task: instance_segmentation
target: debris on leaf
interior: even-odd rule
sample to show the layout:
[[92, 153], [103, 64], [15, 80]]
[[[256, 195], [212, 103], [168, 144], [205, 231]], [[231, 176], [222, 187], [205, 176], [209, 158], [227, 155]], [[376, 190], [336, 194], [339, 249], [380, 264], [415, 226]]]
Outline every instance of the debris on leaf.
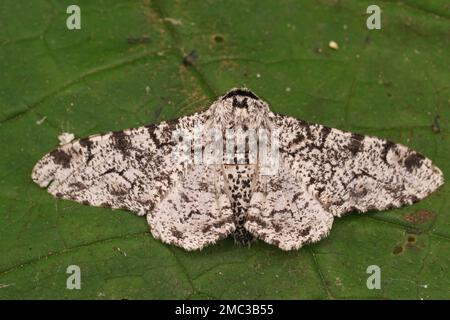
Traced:
[[180, 20], [168, 17], [165, 17], [163, 20], [168, 22], [172, 24], [173, 25], [182, 25], [182, 21]]
[[47, 116], [42, 117], [39, 121], [38, 119], [36, 122], [37, 125], [41, 125], [47, 118]]
[[128, 254], [119, 247], [117, 247], [117, 250], [121, 253], [126, 257], [127, 255]]
[[338, 50], [339, 48], [339, 47], [337, 43], [338, 42], [332, 41], [329, 42], [329, 46], [331, 49]]

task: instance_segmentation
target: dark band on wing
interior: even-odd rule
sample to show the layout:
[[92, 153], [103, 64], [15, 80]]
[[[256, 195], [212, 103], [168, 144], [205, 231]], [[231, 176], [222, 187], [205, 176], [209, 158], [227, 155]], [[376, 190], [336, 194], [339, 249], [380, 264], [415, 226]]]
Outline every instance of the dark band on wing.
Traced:
[[419, 153], [415, 152], [413, 152], [405, 159], [404, 164], [406, 168], [409, 172], [412, 172], [414, 168], [417, 168], [421, 166], [422, 165], [422, 161], [426, 158], [424, 156]]
[[55, 164], [60, 165], [64, 168], [69, 168], [71, 159], [72, 159], [72, 155], [68, 153], [67, 153], [61, 149], [57, 149], [53, 151], [50, 154], [52, 157]]
[[362, 148], [362, 141], [364, 140], [364, 136], [360, 134], [352, 133], [350, 141], [347, 147], [349, 147], [348, 148], [353, 156], [355, 156]]

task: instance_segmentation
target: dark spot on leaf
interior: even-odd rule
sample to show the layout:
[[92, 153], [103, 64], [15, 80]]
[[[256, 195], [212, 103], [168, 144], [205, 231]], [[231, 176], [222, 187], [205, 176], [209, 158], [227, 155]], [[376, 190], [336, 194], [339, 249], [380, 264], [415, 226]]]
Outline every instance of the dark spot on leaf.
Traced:
[[182, 64], [187, 67], [188, 66], [194, 66], [198, 59], [198, 56], [195, 50], [192, 50], [191, 52], [183, 57]]
[[403, 252], [404, 249], [403, 248], [401, 245], [397, 245], [393, 248], [392, 253], [395, 255], [397, 255]]
[[218, 35], [214, 35], [213, 38], [214, 42], [218, 43], [222, 43], [224, 41], [224, 37], [222, 35], [216, 34]]
[[434, 219], [435, 215], [435, 214], [426, 210], [421, 210], [414, 213], [409, 213], [404, 216], [404, 219], [409, 222], [415, 224], [422, 224]]
[[414, 235], [408, 235], [407, 239], [408, 243], [412, 244], [412, 243], [416, 242], [416, 236]]

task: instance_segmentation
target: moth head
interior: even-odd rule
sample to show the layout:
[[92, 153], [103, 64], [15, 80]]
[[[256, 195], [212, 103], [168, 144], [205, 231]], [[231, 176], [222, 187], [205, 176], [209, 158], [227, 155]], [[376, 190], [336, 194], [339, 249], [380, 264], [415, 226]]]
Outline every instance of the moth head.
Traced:
[[258, 96], [248, 89], [244, 88], [236, 88], [231, 90], [214, 102], [211, 108], [214, 115], [225, 127], [230, 127], [244, 125], [244, 124], [249, 127], [258, 127], [262, 125], [267, 114], [270, 111], [267, 103], [262, 100]]

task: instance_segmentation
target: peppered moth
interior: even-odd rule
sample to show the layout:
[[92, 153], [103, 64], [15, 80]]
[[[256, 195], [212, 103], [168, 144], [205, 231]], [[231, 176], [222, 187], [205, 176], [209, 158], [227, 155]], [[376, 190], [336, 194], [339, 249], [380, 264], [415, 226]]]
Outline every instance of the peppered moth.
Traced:
[[413, 203], [427, 196], [443, 184], [443, 173], [426, 157], [402, 145], [378, 138], [342, 131], [271, 112], [267, 103], [247, 89], [233, 89], [218, 99], [206, 110], [174, 120], [127, 130], [92, 136], [63, 145], [43, 157], [33, 169], [32, 179], [54, 196], [79, 202], [89, 205], [128, 210], [147, 217], [151, 232], [156, 239], [191, 250], [200, 249], [232, 234], [236, 242], [246, 245], [257, 238], [286, 250], [298, 249], [305, 244], [317, 241], [329, 234], [334, 218], [350, 212], [362, 212], [394, 208]]

